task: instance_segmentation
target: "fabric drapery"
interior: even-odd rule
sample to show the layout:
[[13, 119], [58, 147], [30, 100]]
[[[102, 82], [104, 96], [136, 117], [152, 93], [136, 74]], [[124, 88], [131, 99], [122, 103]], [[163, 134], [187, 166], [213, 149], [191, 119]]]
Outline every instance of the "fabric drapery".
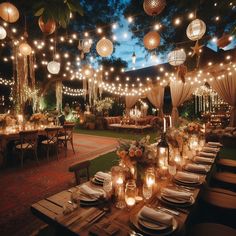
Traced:
[[151, 91], [147, 93], [147, 97], [148, 99], [152, 104], [154, 106], [158, 109], [159, 109], [159, 114], [162, 118], [163, 116], [163, 110], [164, 94], [164, 87], [159, 85], [155, 86], [157, 87], [152, 88], [152, 90]]
[[126, 109], [126, 115], [128, 115], [130, 110], [135, 104], [138, 100], [139, 98], [139, 96], [127, 96], [125, 97]]
[[183, 81], [171, 81], [170, 84], [171, 96], [173, 109], [172, 107], [172, 121], [174, 126], [176, 126], [178, 124], [178, 120], [179, 116], [178, 108], [181, 104], [189, 99], [192, 95], [196, 87], [196, 84], [186, 83], [181, 82]]
[[220, 97], [231, 106], [230, 125], [230, 126], [235, 127], [236, 127], [236, 74], [235, 72], [230, 75], [225, 73], [225, 77], [222, 79], [218, 79], [215, 75], [215, 77], [213, 80], [209, 81], [209, 83], [213, 89], [217, 92]]

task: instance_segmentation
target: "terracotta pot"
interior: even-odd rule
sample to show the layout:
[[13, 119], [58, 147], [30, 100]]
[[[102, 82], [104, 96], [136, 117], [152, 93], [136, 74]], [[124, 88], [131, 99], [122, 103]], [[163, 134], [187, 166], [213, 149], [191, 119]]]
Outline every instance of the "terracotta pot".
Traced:
[[53, 33], [54, 33], [54, 32], [56, 29], [56, 25], [55, 21], [50, 19], [45, 23], [43, 21], [41, 16], [38, 21], [39, 26], [42, 32], [49, 35]]

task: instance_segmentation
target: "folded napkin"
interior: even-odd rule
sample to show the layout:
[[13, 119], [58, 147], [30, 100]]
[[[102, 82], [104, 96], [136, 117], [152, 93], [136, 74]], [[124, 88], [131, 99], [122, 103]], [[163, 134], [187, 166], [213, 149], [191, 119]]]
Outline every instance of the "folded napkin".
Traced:
[[210, 158], [215, 157], [216, 157], [216, 154], [214, 153], [205, 152], [201, 151], [201, 153], [200, 151], [198, 155], [202, 157], [212, 157]]
[[162, 194], [167, 197], [176, 198], [181, 200], [185, 200], [187, 201], [191, 199], [189, 198], [193, 195], [189, 192], [185, 192], [177, 190], [175, 190], [167, 188], [163, 188], [162, 190]]
[[157, 222], [170, 226], [172, 225], [173, 218], [174, 217], [166, 213], [155, 210], [146, 206], [145, 206], [140, 210], [139, 215], [140, 218], [148, 221], [148, 220], [152, 222]]
[[99, 179], [104, 180], [108, 178], [111, 178], [111, 175], [107, 173], [100, 171], [95, 174], [95, 179], [97, 177]]
[[195, 156], [194, 159], [196, 162], [199, 162], [211, 164], [214, 162], [214, 159], [205, 157], [197, 156]]
[[206, 166], [198, 164], [190, 164], [190, 163], [185, 166], [185, 167], [187, 170], [194, 171], [207, 172], [207, 170]]
[[84, 184], [80, 186], [80, 192], [84, 194], [93, 198], [99, 198], [103, 196], [104, 198], [105, 196], [105, 192], [101, 189], [93, 189], [85, 184]]
[[198, 182], [199, 180], [199, 176], [195, 174], [189, 173], [178, 171], [176, 175], [175, 176], [176, 179], [188, 181], [194, 182]]
[[208, 142], [207, 144], [210, 146], [218, 147], [222, 147], [223, 145], [221, 143], [217, 142]]
[[218, 148], [210, 147], [204, 146], [206, 147], [203, 147], [202, 151], [205, 152], [212, 153], [216, 153], [220, 150]]

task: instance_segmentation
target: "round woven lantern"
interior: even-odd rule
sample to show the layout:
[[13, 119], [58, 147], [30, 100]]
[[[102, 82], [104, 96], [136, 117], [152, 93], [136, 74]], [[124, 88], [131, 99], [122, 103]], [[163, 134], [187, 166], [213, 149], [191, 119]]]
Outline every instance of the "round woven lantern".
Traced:
[[217, 45], [219, 48], [223, 48], [229, 45], [231, 41], [230, 39], [230, 35], [225, 33], [221, 36], [223, 37], [220, 37], [217, 41]]
[[44, 23], [42, 17], [40, 17], [38, 21], [39, 26], [42, 32], [49, 35], [55, 32], [56, 28], [56, 24], [54, 20], [49, 19], [46, 23]]
[[21, 43], [19, 47], [19, 51], [22, 55], [27, 56], [29, 56], [31, 54], [32, 50], [31, 46], [26, 42], [22, 42], [24, 43]]
[[186, 58], [186, 54], [184, 50], [182, 49], [178, 49], [178, 48], [172, 51], [168, 54], [168, 60], [169, 64], [173, 66], [177, 66], [181, 65], [185, 62]]
[[102, 57], [107, 57], [111, 55], [113, 51], [113, 43], [109, 40], [105, 38], [103, 38], [99, 40], [96, 46], [97, 53]]
[[16, 22], [19, 18], [19, 12], [17, 8], [12, 4], [8, 2], [4, 2], [0, 4], [0, 16], [3, 20], [7, 22], [12, 23]]
[[60, 70], [60, 63], [55, 61], [52, 61], [48, 63], [47, 67], [48, 71], [52, 74], [58, 74]]
[[201, 20], [200, 19], [196, 19], [192, 21], [188, 26], [186, 32], [188, 38], [193, 41], [196, 41], [202, 38], [206, 31], [206, 27], [205, 23]]
[[4, 27], [0, 26], [0, 40], [2, 40], [6, 38], [7, 33]]
[[143, 5], [144, 11], [145, 11], [147, 15], [154, 16], [160, 14], [164, 9], [166, 5], [166, 0], [144, 0]]
[[160, 43], [160, 36], [157, 32], [153, 31], [151, 31], [145, 35], [143, 40], [145, 48], [149, 49], [147, 50], [152, 50], [158, 47]]

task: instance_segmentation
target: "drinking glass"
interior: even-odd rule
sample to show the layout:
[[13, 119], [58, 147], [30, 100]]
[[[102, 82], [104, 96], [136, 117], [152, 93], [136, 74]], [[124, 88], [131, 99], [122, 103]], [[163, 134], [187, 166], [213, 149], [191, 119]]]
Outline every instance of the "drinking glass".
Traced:
[[147, 200], [151, 198], [152, 196], [152, 186], [150, 186], [144, 183], [143, 186], [143, 190], [142, 188], [143, 192], [143, 196], [145, 200]]
[[104, 178], [103, 187], [104, 191], [108, 194], [112, 191], [112, 182], [111, 178], [106, 178], [105, 180]]

